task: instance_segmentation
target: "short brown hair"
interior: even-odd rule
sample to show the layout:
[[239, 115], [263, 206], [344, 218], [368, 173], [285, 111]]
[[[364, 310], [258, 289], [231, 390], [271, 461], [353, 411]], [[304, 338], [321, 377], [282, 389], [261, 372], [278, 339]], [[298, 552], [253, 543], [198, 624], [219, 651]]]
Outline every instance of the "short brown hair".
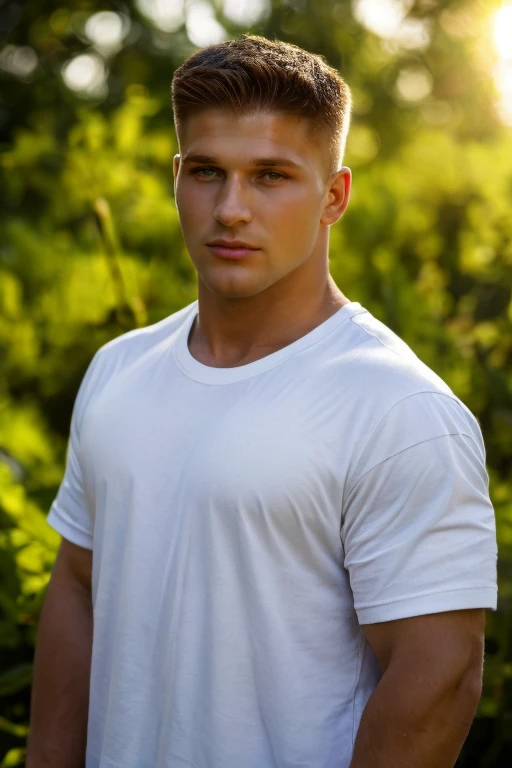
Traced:
[[276, 111], [308, 118], [314, 132], [322, 132], [328, 137], [331, 172], [337, 171], [344, 152], [350, 119], [351, 101], [350, 90], [337, 71], [330, 67], [322, 56], [310, 53], [294, 45], [257, 36], [244, 35], [240, 38], [208, 46], [191, 56], [174, 74], [172, 85], [172, 100], [177, 133], [187, 117], [209, 108], [225, 108], [241, 114], [260, 109]]

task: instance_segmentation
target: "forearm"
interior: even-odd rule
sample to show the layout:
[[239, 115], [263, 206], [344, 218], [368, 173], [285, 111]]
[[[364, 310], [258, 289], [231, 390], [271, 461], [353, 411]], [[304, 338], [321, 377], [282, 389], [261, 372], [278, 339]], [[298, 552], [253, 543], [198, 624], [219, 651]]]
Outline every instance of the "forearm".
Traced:
[[453, 768], [473, 720], [480, 696], [478, 673], [473, 671], [464, 676], [458, 683], [443, 691], [434, 691], [418, 677], [399, 677], [392, 672], [385, 674], [369, 699], [361, 719], [350, 768], [449, 768]]
[[26, 767], [32, 768], [82, 768], [85, 763], [93, 624], [91, 595], [79, 586], [70, 584], [65, 591], [54, 591], [50, 582], [39, 625], [34, 665], [34, 677], [32, 691], [30, 728]]

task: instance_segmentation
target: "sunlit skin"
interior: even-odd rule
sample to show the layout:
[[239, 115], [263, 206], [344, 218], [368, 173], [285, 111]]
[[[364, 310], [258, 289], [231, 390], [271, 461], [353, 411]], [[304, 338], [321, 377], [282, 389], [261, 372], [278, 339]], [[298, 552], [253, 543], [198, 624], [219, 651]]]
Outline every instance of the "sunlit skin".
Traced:
[[[226, 110], [212, 109], [191, 116], [181, 128], [179, 137], [180, 151], [174, 162], [176, 200], [185, 243], [198, 275], [199, 316], [189, 337], [189, 348], [195, 358], [208, 365], [224, 367], [246, 364], [282, 348], [304, 335], [333, 314], [348, 301], [330, 276], [328, 258], [329, 228], [339, 220], [348, 204], [351, 185], [351, 171], [345, 167], [330, 175], [328, 169], [328, 136], [313, 132], [307, 119], [275, 112], [259, 112], [237, 116]], [[211, 244], [218, 239], [242, 241], [253, 249], [240, 253], [240, 249], [228, 250]]]

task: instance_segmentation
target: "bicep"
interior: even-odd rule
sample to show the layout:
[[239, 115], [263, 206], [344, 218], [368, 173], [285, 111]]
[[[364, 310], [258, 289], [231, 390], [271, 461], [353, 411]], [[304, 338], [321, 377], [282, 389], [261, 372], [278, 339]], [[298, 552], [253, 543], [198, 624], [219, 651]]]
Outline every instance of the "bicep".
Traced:
[[76, 586], [82, 589], [90, 595], [92, 588], [92, 550], [77, 545], [63, 537], [55, 563], [52, 574], [53, 587], [56, 588], [70, 586]]
[[411, 617], [392, 621], [363, 625], [362, 628], [367, 640], [375, 654], [382, 673], [391, 668], [397, 668], [407, 673], [415, 675], [422, 670], [435, 679], [457, 682], [470, 670], [474, 670], [481, 675], [484, 647], [485, 609], [470, 609], [468, 610], [457, 610]]

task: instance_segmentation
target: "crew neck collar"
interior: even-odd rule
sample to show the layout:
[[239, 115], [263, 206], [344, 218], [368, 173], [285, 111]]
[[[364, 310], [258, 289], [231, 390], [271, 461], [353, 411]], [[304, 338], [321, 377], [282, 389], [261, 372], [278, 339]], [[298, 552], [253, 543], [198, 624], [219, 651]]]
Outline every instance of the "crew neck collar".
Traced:
[[270, 369], [320, 341], [336, 329], [344, 322], [355, 314], [366, 311], [359, 302], [348, 302], [329, 318], [301, 337], [294, 342], [277, 351], [245, 365], [230, 367], [218, 367], [208, 366], [195, 359], [190, 352], [188, 345], [188, 339], [192, 325], [198, 313], [198, 300], [191, 304], [176, 340], [174, 347], [174, 354], [178, 367], [190, 378], [202, 383], [217, 385], [232, 383], [249, 378]]

